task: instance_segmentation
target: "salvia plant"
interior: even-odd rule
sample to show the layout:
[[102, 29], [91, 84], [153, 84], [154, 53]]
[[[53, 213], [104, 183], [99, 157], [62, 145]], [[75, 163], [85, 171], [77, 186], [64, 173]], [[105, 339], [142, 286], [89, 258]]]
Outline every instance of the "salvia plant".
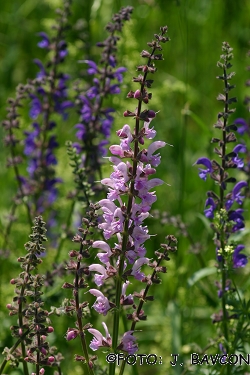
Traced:
[[[161, 149], [172, 144], [167, 143], [160, 125], [159, 104], [157, 110], [151, 104], [153, 96], [151, 91], [158, 68], [163, 70], [163, 47], [169, 40], [167, 26], [162, 26], [140, 54], [140, 61], [129, 89], [123, 82], [127, 71], [126, 60], [119, 64], [120, 46], [131, 42], [123, 37], [131, 26], [132, 7], [128, 6], [120, 9], [106, 26], [103, 41], [97, 43], [94, 50], [101, 53], [99, 59], [91, 55], [91, 48], [82, 49], [80, 60], [75, 65], [78, 77], [76, 82], [68, 72], [67, 59], [71, 52], [69, 40], [72, 27], [73, 1], [63, 0], [62, 9], [58, 9], [51, 33], [42, 31], [38, 33], [38, 46], [44, 54], [43, 60], [33, 59], [38, 69], [37, 75], [17, 87], [15, 97], [8, 100], [7, 115], [3, 123], [5, 144], [8, 150], [7, 167], [13, 168], [15, 185], [11, 186], [12, 200], [8, 215], [1, 224], [0, 300], [5, 261], [14, 264], [9, 287], [13, 296], [5, 304], [4, 329], [11, 327], [3, 346], [0, 374], [26, 375], [61, 374], [112, 375], [162, 373], [159, 369], [165, 359], [156, 353], [144, 353], [146, 336], [158, 336], [154, 327], [162, 326], [163, 334], [168, 333], [162, 347], [169, 350], [166, 357], [172, 356], [163, 370], [170, 374], [181, 375], [190, 373], [222, 375], [249, 374], [250, 303], [242, 274], [247, 276], [247, 201], [249, 197], [250, 164], [249, 145], [250, 128], [249, 121], [235, 114], [236, 98], [233, 94], [235, 75], [232, 71], [233, 49], [227, 42], [222, 42], [222, 53], [216, 65], [220, 71], [217, 77], [223, 88], [217, 98], [221, 106], [213, 130], [214, 157], [200, 156], [194, 165], [198, 165], [201, 184], [211, 184], [205, 200], [202, 220], [208, 228], [209, 245], [192, 232], [192, 223], [180, 214], [168, 212], [168, 198], [153, 211], [152, 206], [157, 201], [156, 188], [165, 195], [171, 190], [161, 172], [169, 163], [162, 163]], [[197, 259], [197, 271], [188, 281], [191, 286], [196, 283], [201, 291], [203, 299], [211, 311], [208, 331], [214, 335], [205, 338], [206, 347], [192, 342], [182, 346], [178, 334], [184, 337], [187, 324], [183, 323], [190, 311], [177, 305], [177, 297], [181, 301], [187, 290], [182, 278], [186, 271], [180, 260], [182, 256]], [[177, 237], [187, 245], [185, 254], [177, 254]], [[115, 99], [122, 96], [124, 87], [128, 89], [124, 109]], [[159, 295], [163, 298], [162, 322], [158, 323]], [[213, 248], [212, 268], [207, 265], [207, 248]], [[179, 282], [183, 284], [175, 296], [171, 286]], [[30, 237], [21, 249], [19, 236]], [[124, 123], [118, 127], [115, 122], [121, 123], [119, 116], [123, 111]], [[168, 284], [161, 295], [159, 291], [165, 285], [167, 279]], [[249, 111], [249, 96], [244, 101]], [[67, 135], [62, 137], [63, 129], [68, 128]], [[172, 305], [167, 299], [172, 292]], [[18, 276], [12, 276], [17, 269]]]
[[[53, 205], [58, 196], [58, 185], [63, 180], [58, 177], [55, 168], [58, 162], [55, 151], [59, 146], [55, 132], [57, 113], [64, 121], [67, 117], [67, 109], [73, 106], [73, 102], [67, 99], [67, 83], [69, 76], [61, 71], [60, 69], [68, 53], [67, 44], [64, 39], [70, 11], [70, 1], [65, 1], [63, 9], [58, 11], [56, 23], [53, 27], [55, 36], [49, 37], [44, 31], [38, 34], [39, 39], [38, 46], [47, 52], [47, 60], [44, 64], [38, 59], [33, 59], [39, 70], [35, 79], [30, 80], [27, 84], [17, 86], [16, 97], [8, 100], [9, 104], [7, 119], [2, 123], [6, 131], [5, 143], [10, 149], [10, 156], [7, 162], [8, 167], [13, 167], [17, 186], [17, 193], [13, 200], [13, 204], [9, 218], [9, 224], [6, 230], [6, 242], [10, 231], [12, 222], [15, 218], [15, 213], [18, 205], [25, 205], [27, 213], [27, 218], [31, 226], [35, 215], [41, 214], [45, 217], [50, 228], [54, 227], [57, 213]], [[28, 106], [29, 110], [29, 122], [20, 120], [20, 108]], [[20, 168], [25, 163], [26, 171]]]
[[[248, 261], [244, 251], [245, 246], [235, 241], [235, 234], [245, 227], [243, 203], [244, 199], [244, 188], [248, 185], [244, 179], [239, 181], [228, 172], [236, 168], [242, 168], [244, 163], [239, 154], [245, 150], [244, 144], [239, 144], [234, 133], [237, 129], [236, 121], [230, 124], [230, 115], [236, 110], [230, 106], [238, 100], [230, 95], [235, 86], [230, 82], [236, 73], [229, 71], [232, 67], [233, 49], [225, 41], [222, 45], [222, 54], [217, 64], [218, 68], [221, 69], [221, 74], [216, 77], [224, 83], [223, 92], [216, 98], [224, 104], [223, 111], [218, 113], [217, 121], [213, 126], [221, 132], [221, 136], [212, 138], [211, 142], [219, 145], [213, 149], [219, 160], [203, 157], [198, 159], [195, 164], [202, 165], [206, 168], [199, 168], [199, 177], [205, 181], [209, 175], [218, 187], [216, 191], [207, 191], [204, 215], [212, 221], [211, 226], [214, 232], [215, 253], [217, 260], [218, 274], [221, 279], [215, 283], [218, 289], [218, 296], [221, 300], [221, 310], [213, 314], [213, 323], [220, 325], [219, 336], [217, 341], [222, 354], [231, 359], [226, 365], [226, 374], [235, 373], [234, 367], [235, 361], [234, 353], [238, 351], [244, 351], [244, 344], [248, 342], [249, 332], [249, 303], [243, 300], [234, 280], [235, 270], [246, 266]], [[238, 143], [233, 148], [231, 143]]]

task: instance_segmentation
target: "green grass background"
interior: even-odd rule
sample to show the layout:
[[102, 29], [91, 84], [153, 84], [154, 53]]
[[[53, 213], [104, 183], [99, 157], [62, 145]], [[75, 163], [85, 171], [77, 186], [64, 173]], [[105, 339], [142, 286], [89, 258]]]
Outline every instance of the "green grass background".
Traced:
[[[125, 25], [119, 44], [118, 63], [128, 68], [120, 95], [110, 99], [110, 105], [116, 106], [115, 130], [120, 129], [126, 122], [122, 115], [125, 109], [133, 109], [133, 103], [126, 99], [127, 92], [138, 87], [130, 80], [136, 75], [135, 67], [143, 62], [140, 53], [160, 27], [168, 24], [171, 41], [164, 46], [164, 61], [157, 62], [158, 71], [154, 77], [155, 81], [152, 88], [153, 97], [149, 108], [159, 112], [153, 124], [157, 132], [157, 140], [163, 140], [173, 145], [161, 150], [162, 162], [156, 175], [172, 186], [163, 185], [157, 188], [158, 199], [153, 208], [179, 217], [188, 227], [189, 239], [182, 235], [171, 224], [164, 224], [157, 218], [148, 221], [151, 234], [156, 234], [147, 243], [148, 253], [151, 257], [166, 235], [175, 234], [178, 238], [178, 251], [167, 264], [169, 272], [162, 276], [162, 284], [151, 289], [156, 301], [146, 305], [145, 310], [148, 314], [148, 320], [138, 325], [140, 353], [154, 353], [162, 357], [162, 365], [139, 367], [139, 374], [146, 375], [151, 373], [181, 375], [184, 366], [170, 367], [171, 353], [179, 353], [183, 362], [188, 360], [191, 353], [208, 344], [210, 338], [216, 338], [217, 328], [211, 323], [211, 315], [220, 308], [214, 283], [218, 276], [214, 271], [215, 253], [209, 222], [202, 216], [207, 191], [214, 188], [212, 180], [201, 181], [193, 164], [201, 156], [213, 157], [211, 137], [219, 134], [212, 128], [222, 107], [215, 97], [223, 90], [221, 81], [215, 79], [220, 72], [216, 65], [220, 55], [223, 40], [229, 42], [234, 51], [233, 70], [237, 73], [232, 82], [237, 85], [232, 94], [238, 98], [237, 109], [232, 118], [249, 116], [242, 100], [250, 92], [244, 85], [250, 74], [245, 67], [250, 64], [246, 56], [249, 49], [250, 31], [249, 24], [250, 2], [246, 0], [133, 0], [129, 1], [99, 0], [73, 0], [71, 22], [74, 26], [68, 31], [69, 55], [62, 70], [70, 74], [72, 81], [84, 75], [84, 66], [76, 61], [89, 58], [99, 61], [99, 50], [94, 44], [104, 39], [104, 28], [113, 13], [117, 12], [121, 6], [132, 5], [134, 9], [132, 20]], [[34, 57], [44, 60], [44, 51], [36, 46], [39, 39], [36, 34], [41, 31], [51, 32], [55, 8], [61, 5], [61, 0], [18, 0], [10, 1], [4, 0], [1, 4], [0, 33], [0, 117], [4, 119], [7, 98], [13, 96], [17, 84], [35, 76], [37, 69], [33, 61]], [[24, 210], [20, 209], [19, 218], [13, 227], [10, 252], [7, 257], [2, 253], [0, 311], [1, 326], [0, 337], [0, 349], [12, 344], [8, 326], [15, 324], [15, 318], [9, 317], [5, 304], [10, 302], [13, 294], [13, 287], [9, 285], [9, 280], [20, 272], [16, 259], [24, 250], [23, 245], [28, 239], [29, 229], [27, 225]], [[68, 213], [69, 204], [63, 196], [74, 186], [70, 167], [65, 168], [67, 160], [65, 141], [74, 138], [74, 125], [79, 121], [73, 112], [66, 123], [57, 118], [61, 147], [58, 151], [58, 172], [65, 181], [60, 190], [62, 198], [58, 204], [60, 220]], [[73, 319], [62, 317], [52, 319], [57, 333], [52, 335], [51, 342], [58, 347], [65, 357], [63, 374], [83, 374], [81, 365], [72, 361], [74, 353], [80, 353], [79, 342], [66, 342], [64, 335], [69, 326], [73, 327]], [[0, 174], [1, 188], [0, 201], [1, 233], [6, 223], [6, 215], [9, 211], [12, 197], [16, 190], [13, 171], [5, 169], [7, 150], [2, 142], [0, 150]], [[62, 280], [58, 280], [52, 290], [45, 290], [46, 305], [58, 306], [65, 297], [70, 298], [70, 294], [64, 293], [61, 289]], [[235, 277], [243, 293], [249, 298], [249, 265], [243, 270], [237, 271]], [[42, 267], [42, 273], [48, 269], [55, 256], [55, 250], [49, 250]], [[60, 261], [64, 261], [73, 244], [65, 242]], [[249, 238], [246, 231], [242, 236], [249, 256]], [[201, 247], [201, 258], [193, 252], [197, 241]], [[30, 120], [24, 116], [23, 127], [29, 129]], [[248, 202], [246, 202], [246, 227], [249, 227]], [[107, 175], [110, 171], [109, 166], [104, 166], [102, 174]], [[134, 368], [127, 367], [126, 374], [136, 373]], [[190, 371], [198, 374], [200, 370], [194, 368]], [[11, 374], [21, 374], [21, 368]], [[2, 140], [4, 131], [0, 128], [0, 135]], [[117, 142], [114, 131], [112, 141]], [[236, 173], [238, 179], [244, 177]]]

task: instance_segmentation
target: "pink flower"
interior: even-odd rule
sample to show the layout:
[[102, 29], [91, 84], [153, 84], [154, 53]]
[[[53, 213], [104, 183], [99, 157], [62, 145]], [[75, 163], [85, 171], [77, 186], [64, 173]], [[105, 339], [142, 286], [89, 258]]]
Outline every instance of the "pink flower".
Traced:
[[153, 154], [154, 152], [160, 148], [164, 147], [166, 144], [165, 142], [161, 141], [156, 141], [152, 143], [149, 145], [148, 150], [141, 154], [141, 159], [139, 159], [143, 162], [146, 162], [151, 163], [152, 166], [157, 167], [160, 163], [160, 158], [161, 160], [160, 154], [154, 155]]
[[97, 297], [96, 301], [93, 306], [94, 309], [100, 314], [107, 315], [107, 313], [110, 309], [111, 307], [108, 300], [103, 294], [103, 293], [96, 289], [90, 289], [89, 292], [95, 296]]
[[92, 328], [88, 329], [88, 332], [95, 336], [94, 337], [91, 342], [90, 344], [90, 348], [94, 351], [95, 351], [99, 348], [104, 346], [107, 347], [111, 347], [112, 343], [112, 340], [107, 327], [105, 323], [103, 321], [102, 324], [106, 334], [105, 338], [98, 330]]
[[94, 276], [94, 280], [97, 286], [99, 286], [103, 285], [103, 281], [108, 278], [108, 276], [105, 267], [99, 264], [93, 264], [89, 266], [89, 271], [95, 271], [100, 273], [100, 275], [96, 274]]
[[110, 247], [106, 242], [102, 241], [94, 241], [92, 245], [92, 248], [96, 248], [100, 249], [104, 251], [104, 253], [98, 253], [97, 256], [100, 260], [101, 262], [105, 264], [109, 263], [109, 258], [112, 254]]
[[140, 226], [136, 226], [133, 231], [132, 236], [132, 237], [134, 241], [135, 246], [140, 245], [146, 241], [146, 240], [150, 238], [150, 235], [148, 235], [148, 230], [146, 226], [144, 227]]
[[149, 258], [143, 257], [144, 258], [139, 258], [139, 259], [135, 261], [134, 266], [133, 264], [131, 275], [133, 275], [137, 280], [141, 280], [145, 277], [144, 273], [140, 272], [141, 268], [142, 265], [150, 263], [149, 262]]
[[133, 297], [130, 293], [127, 297], [126, 294], [126, 290], [129, 284], [132, 284], [128, 281], [127, 281], [123, 284], [122, 288], [121, 299], [121, 304], [126, 305], [132, 305], [133, 303]]

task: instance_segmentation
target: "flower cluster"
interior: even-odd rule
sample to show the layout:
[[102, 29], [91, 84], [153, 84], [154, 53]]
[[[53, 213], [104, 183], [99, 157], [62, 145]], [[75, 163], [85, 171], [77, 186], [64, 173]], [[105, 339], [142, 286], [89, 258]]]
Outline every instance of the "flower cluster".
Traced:
[[[220, 60], [217, 65], [223, 70], [223, 74], [216, 78], [224, 80], [224, 93], [218, 95], [217, 100], [224, 102], [224, 111], [219, 112], [217, 121], [214, 127], [222, 131], [223, 136], [222, 139], [216, 138], [212, 138], [212, 143], [218, 143], [219, 147], [215, 147], [214, 151], [222, 160], [221, 165], [215, 160], [211, 160], [205, 157], [199, 158], [195, 164], [202, 165], [206, 168], [199, 168], [199, 175], [201, 179], [206, 180], [208, 175], [219, 185], [220, 191], [219, 195], [212, 191], [208, 191], [204, 212], [205, 216], [210, 219], [218, 219], [219, 223], [213, 226], [217, 233], [216, 240], [217, 252], [229, 241], [229, 235], [245, 228], [243, 213], [243, 209], [239, 208], [234, 208], [236, 204], [241, 206], [245, 197], [243, 191], [247, 185], [247, 181], [241, 181], [237, 183], [235, 178], [229, 176], [228, 169], [233, 168], [237, 168], [241, 169], [245, 166], [243, 160], [239, 154], [244, 153], [246, 149], [244, 144], [237, 144], [230, 153], [227, 150], [228, 144], [232, 142], [236, 142], [236, 137], [234, 133], [237, 129], [236, 124], [228, 125], [228, 118], [235, 110], [229, 108], [229, 105], [237, 101], [235, 97], [229, 98], [229, 93], [235, 86], [229, 83], [234, 74], [226, 71], [232, 66], [230, 62], [233, 56], [232, 49], [227, 42], [224, 42], [222, 47], [223, 55], [221, 56], [222, 62]], [[247, 257], [239, 253], [242, 249], [242, 245], [234, 246], [232, 259], [233, 267], [236, 268], [245, 266], [247, 262]], [[231, 183], [235, 184], [231, 191], [226, 194], [227, 185]], [[223, 250], [218, 258], [219, 262], [227, 255]], [[225, 236], [224, 244], [222, 246], [221, 230], [224, 232]]]
[[[156, 135], [156, 130], [151, 125], [151, 121], [156, 115], [155, 111], [148, 109], [142, 110], [142, 103], [148, 103], [151, 98], [152, 94], [147, 92], [147, 88], [151, 86], [153, 80], [147, 79], [147, 75], [156, 71], [153, 61], [163, 59], [162, 54], [157, 54], [156, 50], [162, 51], [161, 43], [166, 43], [170, 39], [164, 35], [167, 31], [167, 27], [162, 27], [159, 35], [155, 33], [155, 40], [148, 44], [151, 48], [152, 52], [143, 51], [141, 55], [149, 61], [144, 65], [138, 66], [137, 70], [144, 73], [132, 80], [140, 84], [139, 90], [129, 92], [127, 97], [135, 100], [138, 104], [134, 111], [125, 110], [124, 116], [135, 118], [135, 127], [133, 131], [127, 123], [117, 133], [121, 143], [109, 147], [112, 156], [108, 158], [114, 168], [109, 178], [102, 179], [101, 183], [108, 187], [107, 198], [100, 200], [99, 204], [103, 214], [98, 226], [102, 230], [105, 241], [94, 241], [91, 247], [99, 249], [97, 256], [102, 264], [93, 264], [88, 267], [89, 272], [94, 272], [94, 280], [98, 289], [92, 289], [88, 291], [96, 297], [96, 301], [93, 306], [96, 311], [105, 316], [110, 310], [114, 310], [114, 323], [112, 340], [106, 329], [106, 338], [101, 333], [91, 328], [89, 332], [95, 337], [90, 346], [95, 349], [102, 346], [112, 346], [113, 350], [122, 350], [133, 355], [138, 349], [134, 335], [134, 327], [124, 334], [118, 346], [119, 311], [120, 305], [129, 305], [136, 309], [132, 294], [126, 295], [126, 290], [129, 284], [128, 278], [134, 278], [139, 281], [151, 284], [156, 281], [156, 277], [146, 277], [140, 268], [146, 264], [154, 268], [158, 266], [158, 272], [166, 272], [155, 263], [151, 264], [146, 254], [145, 242], [150, 238], [147, 225], [143, 221], [148, 217], [152, 205], [156, 200], [155, 187], [164, 183], [160, 178], [151, 178], [156, 172], [156, 167], [160, 164], [161, 158], [158, 150], [167, 144], [162, 141], [154, 141], [145, 149], [145, 140], [152, 140]], [[115, 283], [116, 297], [113, 304], [99, 289], [107, 279], [113, 279]], [[134, 323], [146, 318], [141, 307], [128, 317]], [[115, 236], [116, 242], [113, 247], [107, 242]], [[151, 297], [144, 295], [144, 300]], [[137, 297], [142, 295], [136, 293]]]
[[130, 15], [132, 12], [132, 7], [129, 6], [121, 9], [118, 13], [113, 16], [112, 21], [105, 27], [109, 34], [108, 38], [103, 42], [97, 43], [97, 46], [103, 48], [100, 63], [97, 65], [93, 60], [83, 60], [82, 62], [88, 65], [87, 72], [89, 76], [93, 75], [92, 86], [82, 92], [78, 86], [76, 87], [77, 93], [77, 103], [79, 107], [80, 121], [75, 127], [77, 129], [76, 136], [79, 139], [73, 145], [81, 156], [83, 165], [88, 175], [89, 182], [93, 185], [97, 175], [100, 179], [101, 171], [101, 158], [107, 154], [106, 147], [108, 143], [114, 118], [111, 113], [115, 111], [113, 108], [103, 108], [103, 100], [109, 95], [116, 95], [120, 93], [120, 85], [123, 80], [123, 74], [127, 69], [124, 67], [117, 67], [117, 61], [116, 57], [118, 36], [115, 34], [122, 31], [123, 22], [130, 19]]

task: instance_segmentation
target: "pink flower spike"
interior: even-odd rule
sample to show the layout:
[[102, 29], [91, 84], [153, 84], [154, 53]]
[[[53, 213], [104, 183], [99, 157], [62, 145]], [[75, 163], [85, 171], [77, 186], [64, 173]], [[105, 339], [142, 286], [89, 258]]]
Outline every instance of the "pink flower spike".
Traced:
[[90, 289], [89, 292], [94, 295], [97, 299], [93, 306], [94, 309], [100, 314], [107, 315], [108, 309], [109, 311], [111, 307], [108, 300], [103, 294], [103, 293], [96, 289]]

